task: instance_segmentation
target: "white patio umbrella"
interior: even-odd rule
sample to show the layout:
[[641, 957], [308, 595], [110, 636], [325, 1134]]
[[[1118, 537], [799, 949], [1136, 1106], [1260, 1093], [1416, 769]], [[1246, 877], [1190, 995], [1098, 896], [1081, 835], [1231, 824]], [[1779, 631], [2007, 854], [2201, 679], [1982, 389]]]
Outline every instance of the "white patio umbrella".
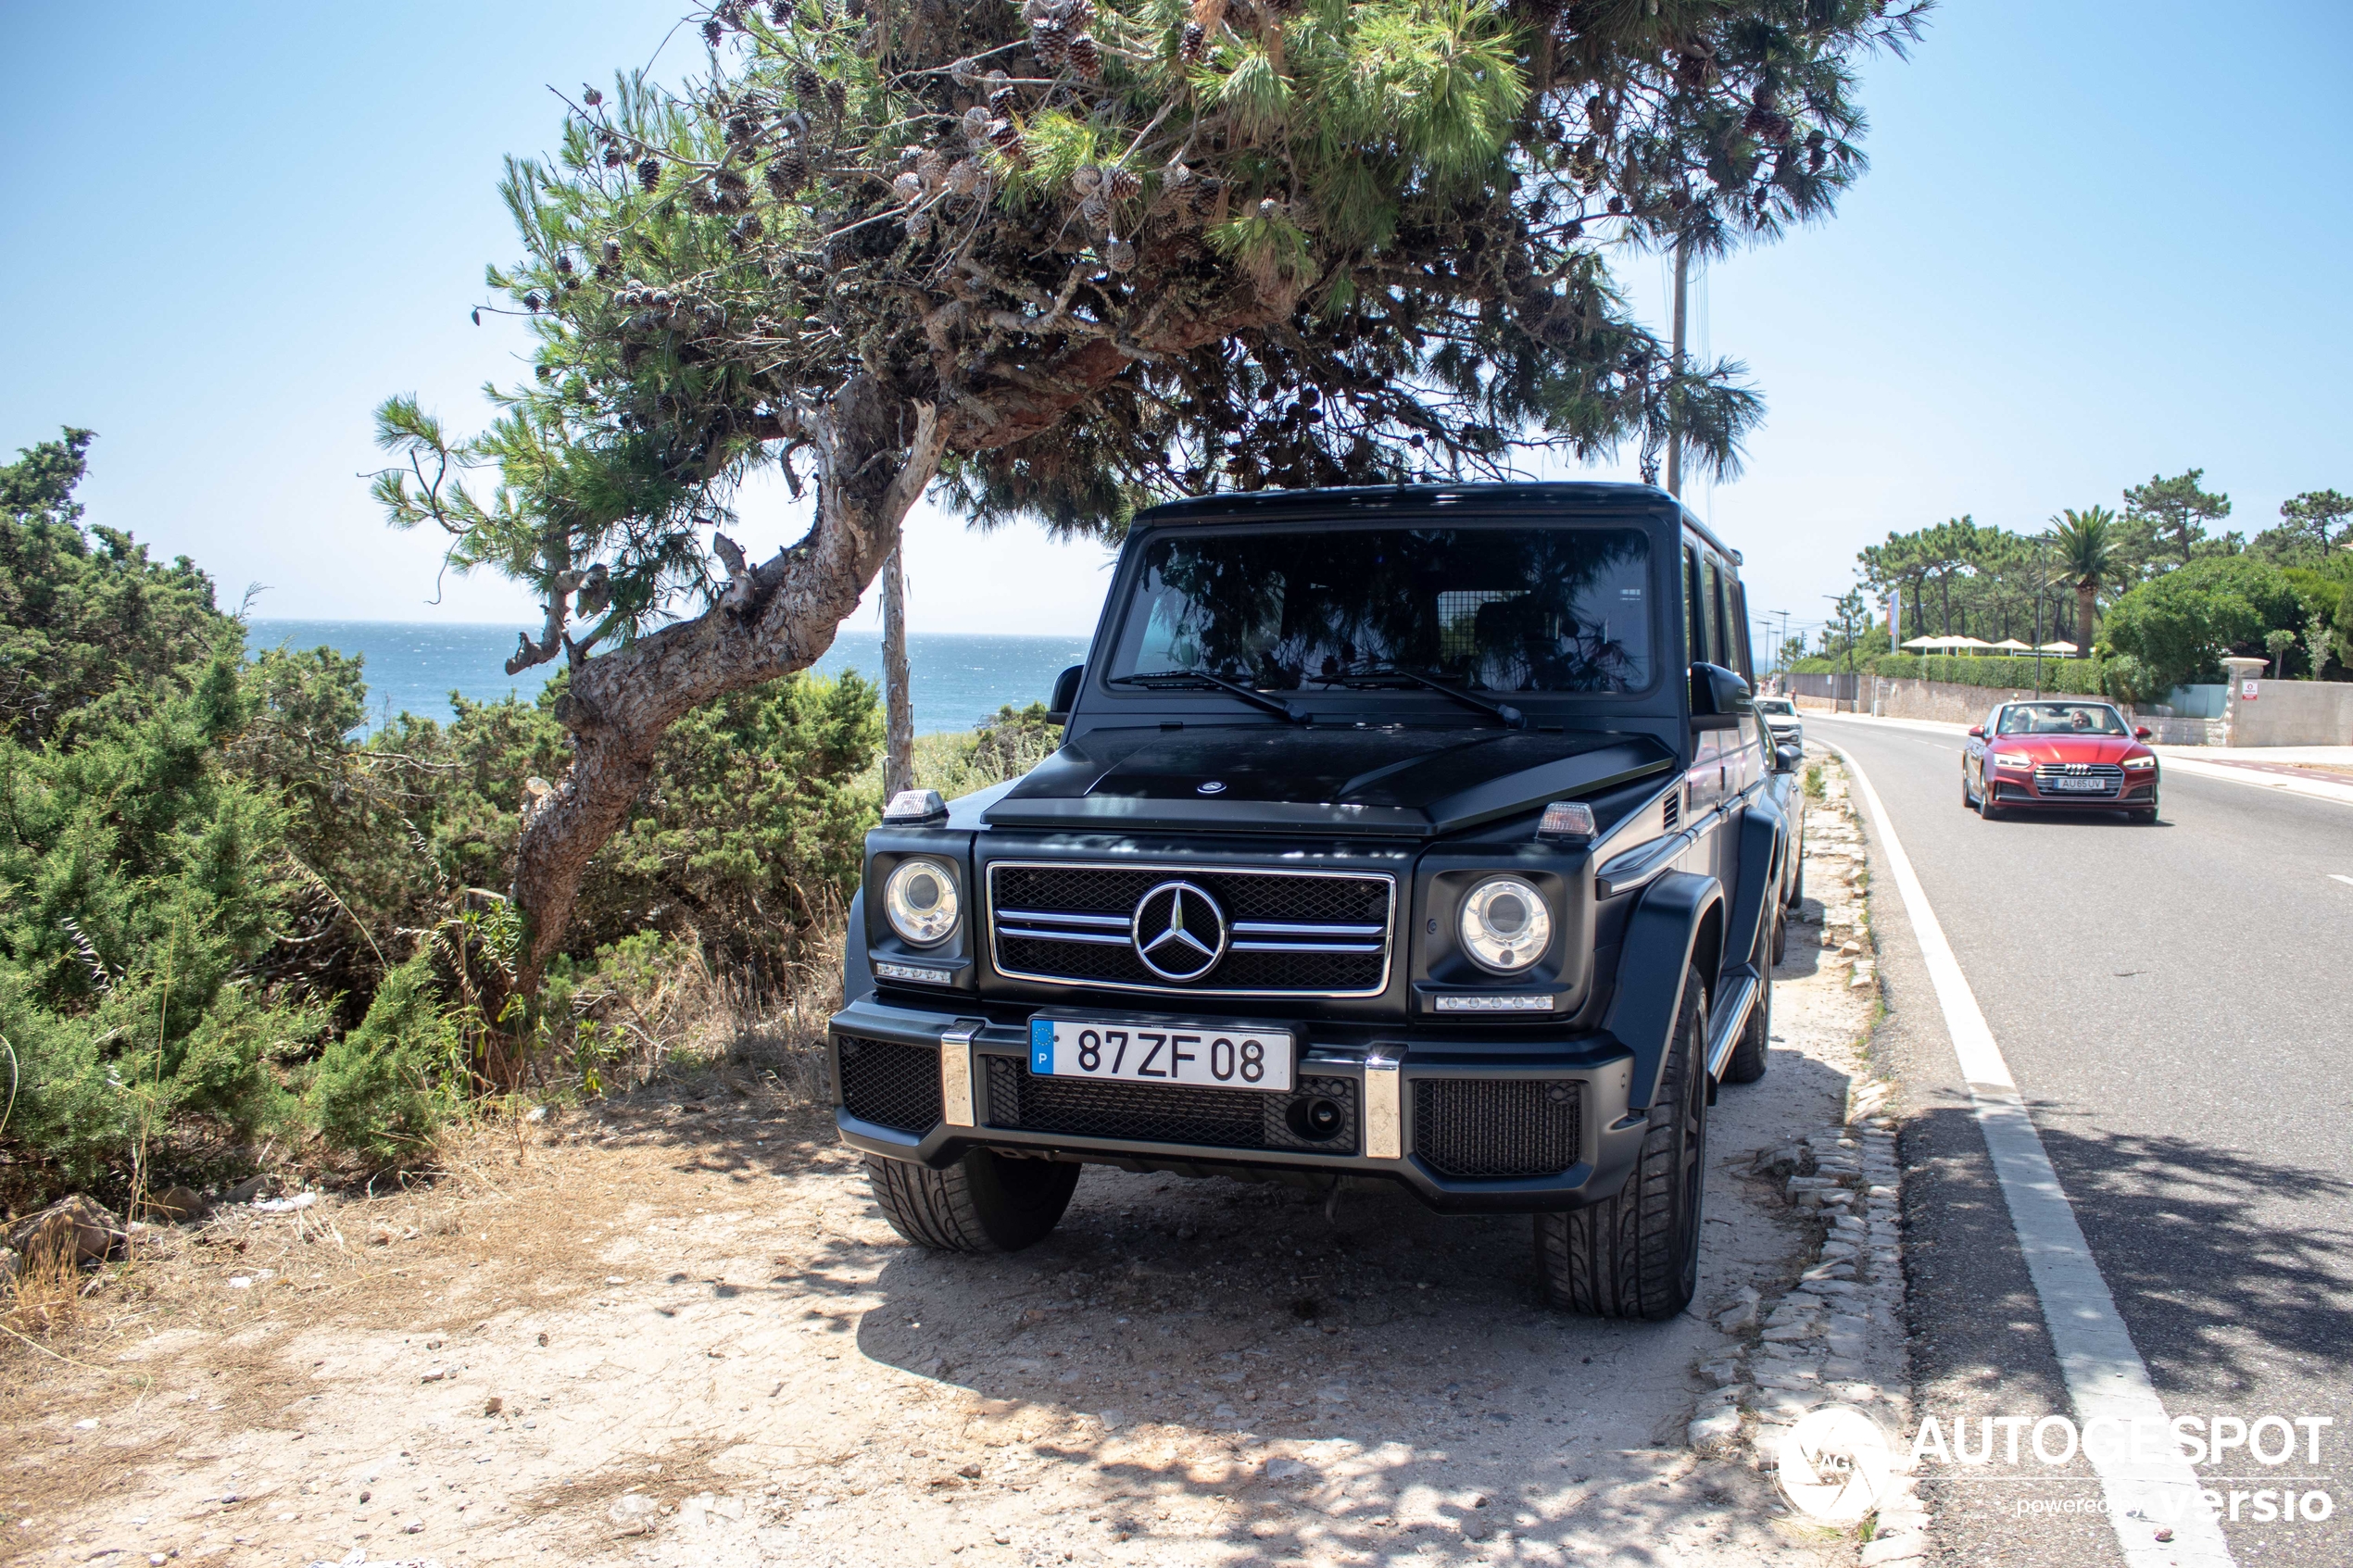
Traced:
[[2040, 646], [2039, 650], [2043, 652], [2073, 655], [2080, 651], [2076, 644], [2063, 640], [2056, 640]]
[[2033, 651], [2032, 646], [2010, 636], [1990, 646], [2007, 651], [2025, 652]]

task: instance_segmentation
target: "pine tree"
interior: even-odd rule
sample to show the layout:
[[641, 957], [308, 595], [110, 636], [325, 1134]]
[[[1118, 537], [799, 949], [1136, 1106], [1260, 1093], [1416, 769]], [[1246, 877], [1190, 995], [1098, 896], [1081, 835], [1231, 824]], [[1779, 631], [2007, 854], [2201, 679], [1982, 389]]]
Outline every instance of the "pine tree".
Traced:
[[[515, 878], [537, 962], [559, 942], [581, 871], [647, 780], [662, 730], [696, 704], [816, 659], [896, 544], [904, 511], [936, 481], [983, 526], [1026, 516], [1062, 532], [1115, 533], [1139, 503], [1193, 491], [1511, 474], [1531, 446], [1590, 458], [1632, 442], [1648, 464], [1671, 423], [1695, 472], [1730, 473], [1762, 406], [1737, 362], [1680, 362], [1625, 309], [1603, 258], [1608, 243], [1719, 253], [1825, 217], [1863, 169], [1856, 62], [1919, 35], [1926, 0], [1660, 0], [1646, 6], [1509, 6], [1491, 0], [1306, 0], [1302, 4], [944, 0], [915, 25], [810, 28], [731, 11], [708, 79], [673, 96], [634, 76], [571, 117], [554, 157], [511, 162], [504, 192], [526, 254], [493, 282], [531, 310], [539, 369], [483, 436], [458, 442], [410, 398], [380, 409], [380, 436], [397, 459], [377, 486], [393, 522], [448, 529], [452, 564], [505, 571], [545, 595], [546, 621], [510, 666], [568, 658], [574, 766], [524, 834]], [[819, 481], [809, 536], [755, 565], [720, 533], [736, 483], [767, 464]], [[559, 257], [612, 254], [611, 274], [560, 276]], [[598, 564], [610, 596], [593, 613], [573, 599]], [[499, 471], [487, 500], [458, 483], [474, 466]], [[754, 160], [790, 171], [764, 182], [724, 179]], [[635, 171], [604, 162], [616, 144], [640, 157]]]

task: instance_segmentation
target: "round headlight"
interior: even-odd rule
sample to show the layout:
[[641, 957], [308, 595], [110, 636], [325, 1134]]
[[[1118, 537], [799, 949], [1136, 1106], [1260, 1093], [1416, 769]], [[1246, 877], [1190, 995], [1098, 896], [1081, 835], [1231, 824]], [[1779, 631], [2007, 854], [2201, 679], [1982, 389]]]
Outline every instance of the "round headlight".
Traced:
[[1550, 911], [1535, 885], [1516, 876], [1499, 876], [1478, 884], [1463, 901], [1460, 922], [1461, 941], [1472, 958], [1484, 968], [1499, 973], [1516, 973], [1533, 965], [1549, 947], [1551, 933]]
[[959, 917], [959, 901], [954, 881], [947, 868], [935, 861], [914, 858], [900, 864], [887, 878], [885, 890], [885, 909], [891, 927], [905, 940], [917, 947], [931, 947], [947, 939], [954, 932]]

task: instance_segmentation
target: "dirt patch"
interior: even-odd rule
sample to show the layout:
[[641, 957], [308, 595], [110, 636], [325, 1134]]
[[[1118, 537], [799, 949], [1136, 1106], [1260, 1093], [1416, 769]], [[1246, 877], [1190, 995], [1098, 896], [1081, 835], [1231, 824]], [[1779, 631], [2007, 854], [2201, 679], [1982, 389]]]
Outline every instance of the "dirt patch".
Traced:
[[54, 1356], [6, 1347], [0, 1536], [15, 1561], [287, 1562], [365, 1561], [921, 1563], [1846, 1562], [1854, 1548], [1785, 1515], [1768, 1478], [1683, 1447], [1706, 1365], [1735, 1342], [1706, 1320], [1741, 1291], [1793, 1282], [1818, 1228], [1747, 1176], [1757, 1151], [1837, 1118], [1846, 1098], [1853, 978], [1821, 943], [1793, 944], [1778, 983], [1772, 1072], [1757, 1085], [1726, 1088], [1711, 1115], [1707, 1256], [1695, 1310], [1667, 1324], [1591, 1323], [1540, 1310], [1526, 1218], [1439, 1219], [1403, 1195], [1322, 1192], [1089, 1169], [1063, 1228], [1038, 1248], [1005, 1260], [943, 1258], [899, 1243], [824, 1115], [754, 1083], [713, 1079], [471, 1138], [438, 1185], [150, 1233], [145, 1256], [119, 1268]]

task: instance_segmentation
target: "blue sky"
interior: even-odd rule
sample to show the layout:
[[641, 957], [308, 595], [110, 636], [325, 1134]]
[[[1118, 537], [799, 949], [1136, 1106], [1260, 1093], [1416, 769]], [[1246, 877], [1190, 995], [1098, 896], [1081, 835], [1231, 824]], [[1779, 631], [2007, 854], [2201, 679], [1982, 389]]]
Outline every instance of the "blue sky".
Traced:
[[[2353, 333], [2342, 290], [2353, 238], [2353, 6], [2271, 1], [2225, 8], [2158, 0], [1952, 0], [1911, 60], [1866, 68], [1874, 169], [1831, 223], [1715, 268], [1700, 290], [1699, 341], [1748, 362], [1771, 408], [1742, 480], [1690, 497], [1746, 556], [1752, 606], [1816, 621], [1865, 542], [1959, 513], [2020, 529], [2163, 471], [2200, 466], [2250, 534], [2299, 490], [2353, 486]], [[101, 433], [85, 494], [93, 515], [211, 570], [232, 604], [254, 582], [263, 616], [527, 620], [528, 596], [491, 577], [436, 585], [437, 542], [389, 533], [365, 495], [371, 407], [388, 393], [415, 390], [462, 429], [481, 421], [480, 383], [520, 374], [521, 333], [468, 323], [485, 264], [513, 250], [495, 189], [501, 155], [549, 145], [560, 114], [548, 92], [650, 61], [678, 14], [671, 5], [599, 1], [112, 9], [105, 15], [9, 0], [0, 6], [0, 454], [80, 423]], [[1102, 553], [1017, 530], [983, 539], [928, 511], [911, 524], [912, 623], [919, 630], [1085, 631], [1101, 601]], [[784, 543], [798, 521], [766, 490], [746, 506], [751, 543]], [[1662, 263], [1635, 256], [1621, 270], [1638, 307], [1662, 320]], [[684, 33], [659, 63], [684, 70], [700, 56]]]

